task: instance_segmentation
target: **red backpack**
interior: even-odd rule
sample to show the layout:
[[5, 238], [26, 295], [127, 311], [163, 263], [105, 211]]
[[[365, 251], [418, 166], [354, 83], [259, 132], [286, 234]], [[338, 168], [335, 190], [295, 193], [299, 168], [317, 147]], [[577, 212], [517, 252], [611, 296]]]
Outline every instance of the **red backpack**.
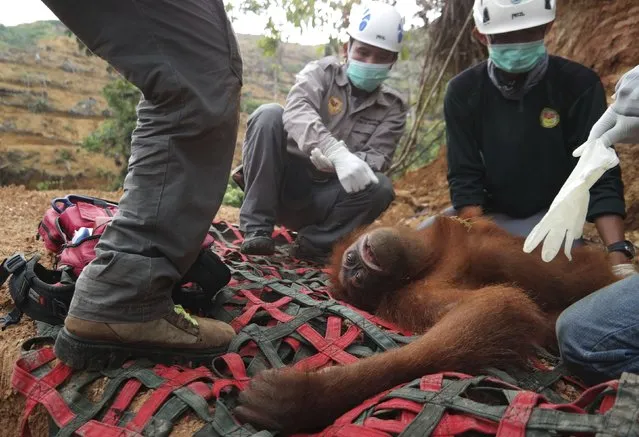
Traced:
[[[44, 216], [38, 227], [38, 238], [42, 239], [46, 248], [50, 251], [55, 253], [58, 267], [71, 267], [76, 278], [88, 263], [95, 259], [95, 247], [108, 224], [118, 210], [118, 203], [93, 197], [71, 194], [61, 198], [56, 198], [52, 200], [50, 209], [46, 211]], [[213, 238], [208, 234], [200, 247], [204, 250], [209, 249], [213, 242]], [[80, 233], [76, 239], [76, 233]]]
[[[75, 282], [85, 266], [95, 258], [95, 247], [110, 221], [118, 211], [118, 203], [89, 196], [71, 194], [64, 197], [53, 199], [38, 227], [37, 239], [42, 239], [46, 248], [55, 254], [55, 270], [48, 270], [38, 262], [39, 255], [27, 260], [20, 252], [0, 263], [0, 285], [12, 276], [8, 287], [17, 308], [7, 316], [0, 318], [0, 325], [17, 324], [23, 312], [36, 320], [52, 324], [63, 322], [73, 295]], [[200, 313], [205, 312], [212, 307], [214, 294], [230, 282], [231, 274], [229, 269], [211, 249], [214, 239], [208, 233], [203, 242], [197, 259], [173, 291], [173, 301], [192, 311]]]

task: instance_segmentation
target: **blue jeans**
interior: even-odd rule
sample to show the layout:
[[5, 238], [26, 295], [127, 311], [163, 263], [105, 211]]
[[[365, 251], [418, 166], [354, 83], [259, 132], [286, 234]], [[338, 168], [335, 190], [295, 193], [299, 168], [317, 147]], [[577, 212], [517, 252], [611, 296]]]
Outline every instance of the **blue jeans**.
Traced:
[[592, 384], [620, 377], [622, 372], [639, 373], [639, 275], [633, 275], [608, 286], [571, 305], [560, 316], [556, 325], [556, 329], [561, 355], [572, 372], [588, 383]]

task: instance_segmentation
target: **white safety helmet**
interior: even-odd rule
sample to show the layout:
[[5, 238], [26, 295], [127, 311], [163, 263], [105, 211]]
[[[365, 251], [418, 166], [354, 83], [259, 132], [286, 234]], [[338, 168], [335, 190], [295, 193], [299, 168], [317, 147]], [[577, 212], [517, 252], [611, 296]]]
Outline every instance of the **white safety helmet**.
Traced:
[[372, 1], [360, 6], [356, 12], [351, 13], [350, 20], [350, 24], [347, 32], [349, 36], [358, 41], [396, 53], [400, 51], [403, 38], [403, 25], [404, 21], [397, 9], [392, 5], [376, 1]]
[[556, 15], [556, 0], [475, 0], [473, 13], [475, 24], [479, 32], [486, 35], [503, 33], [526, 29], [546, 24], [554, 20]]

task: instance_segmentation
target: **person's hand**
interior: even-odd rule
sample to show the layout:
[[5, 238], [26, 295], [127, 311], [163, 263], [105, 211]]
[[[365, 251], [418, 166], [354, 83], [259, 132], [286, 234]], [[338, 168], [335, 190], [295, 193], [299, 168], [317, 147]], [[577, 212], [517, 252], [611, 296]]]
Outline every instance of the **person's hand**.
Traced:
[[347, 193], [353, 193], [358, 192], [364, 189], [371, 183], [379, 183], [378, 179], [367, 163], [349, 151], [342, 140], [324, 150], [324, 156], [333, 164], [336, 173], [340, 182]]
[[326, 172], [335, 172], [335, 168], [332, 162], [323, 154], [319, 148], [315, 148], [311, 151], [310, 158], [311, 163], [319, 170]]
[[619, 161], [615, 151], [604, 144], [600, 138], [594, 141], [588, 141], [573, 153], [573, 156], [578, 150], [582, 153], [579, 161], [555, 198], [547, 213], [533, 229], [526, 239], [523, 249], [525, 253], [531, 253], [543, 240], [542, 253], [542, 259], [548, 263], [556, 256], [563, 242], [565, 241], [564, 252], [567, 258], [571, 260], [571, 250], [574, 239], [581, 237], [586, 217], [590, 197], [589, 190], [605, 171], [617, 165]]
[[[607, 147], [617, 143], [632, 143], [639, 142], [639, 117], [622, 115], [616, 112], [614, 105], [607, 109], [605, 113], [600, 118], [593, 126], [589, 136], [589, 140], [601, 139]], [[581, 155], [581, 147], [575, 150], [577, 157]]]
[[634, 143], [639, 142], [639, 65], [623, 75], [616, 85], [614, 102], [594, 125], [591, 130], [588, 140], [593, 140], [601, 138], [604, 143], [608, 147], [618, 142], [623, 143]]

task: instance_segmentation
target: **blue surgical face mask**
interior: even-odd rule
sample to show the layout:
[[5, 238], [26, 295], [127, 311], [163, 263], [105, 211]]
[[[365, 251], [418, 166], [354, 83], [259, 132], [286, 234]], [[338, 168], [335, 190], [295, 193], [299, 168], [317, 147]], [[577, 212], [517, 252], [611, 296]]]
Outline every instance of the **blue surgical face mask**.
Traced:
[[490, 58], [497, 68], [510, 73], [523, 73], [531, 71], [535, 66], [546, 54], [546, 49], [543, 40], [526, 43], [498, 44], [489, 44], [488, 49]]
[[389, 77], [389, 74], [392, 64], [370, 64], [348, 58], [346, 74], [354, 86], [367, 92], [371, 92], [381, 85], [382, 82]]

